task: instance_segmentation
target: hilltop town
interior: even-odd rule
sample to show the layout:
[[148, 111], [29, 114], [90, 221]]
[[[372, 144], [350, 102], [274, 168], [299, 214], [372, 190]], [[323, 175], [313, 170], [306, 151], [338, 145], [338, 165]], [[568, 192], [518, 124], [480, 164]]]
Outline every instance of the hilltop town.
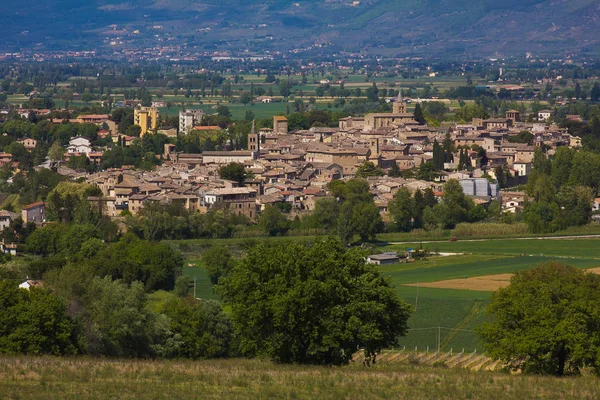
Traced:
[[[103, 195], [90, 197], [89, 201], [102, 208], [105, 215], [118, 218], [125, 210], [136, 215], [147, 202], [178, 203], [190, 211], [205, 213], [213, 207], [225, 206], [235, 213], [254, 219], [268, 204], [289, 203], [292, 216], [313, 211], [318, 199], [330, 195], [327, 185], [331, 180], [353, 178], [363, 166], [372, 163], [375, 173], [367, 176], [375, 202], [382, 215], [386, 214], [388, 204], [400, 187], [407, 187], [412, 191], [430, 188], [440, 197], [445, 182], [452, 178], [460, 181], [466, 194], [475, 198], [477, 204], [488, 204], [493, 200], [501, 201], [503, 210], [510, 212], [522, 210], [525, 193], [512, 191], [502, 196], [496, 174], [501, 170], [506, 187], [525, 183], [531, 171], [535, 150], [543, 148], [551, 156], [560, 145], [575, 148], [581, 147], [581, 138], [569, 134], [566, 129], [545, 122], [553, 112], [542, 109], [533, 123], [521, 122], [520, 113], [514, 110], [507, 112], [505, 118], [473, 119], [472, 124], [456, 124], [441, 128], [419, 124], [412, 113], [406, 112], [406, 104], [400, 96], [393, 104], [393, 112], [368, 114], [363, 117], [348, 117], [340, 119], [338, 128], [317, 128], [289, 131], [286, 117], [273, 116], [273, 128], [251, 129], [246, 150], [214, 151], [192, 154], [176, 151], [174, 144], [165, 144], [161, 164], [152, 171], [141, 171], [127, 166], [90, 174], [82, 174], [73, 170], [68, 173], [99, 187]], [[427, 179], [419, 178], [419, 170], [433, 162], [435, 142], [440, 144], [449, 142], [453, 151], [440, 169]], [[65, 158], [84, 154], [92, 161], [99, 161], [103, 153], [91, 146], [90, 140], [80, 137], [70, 139]], [[231, 163], [241, 163], [250, 177], [241, 183], [219, 178], [219, 168]], [[198, 129], [220, 129], [216, 127], [200, 126], [202, 114], [182, 111], [179, 116], [182, 133]], [[137, 107], [135, 119], [140, 123], [142, 136], [148, 132], [147, 122], [155, 129], [158, 111], [154, 108]], [[111, 137], [114, 142], [122, 141], [127, 147], [135, 138], [100, 130], [97, 135]], [[110, 121], [108, 115], [79, 116], [80, 121], [92, 121], [100, 125]], [[531, 134], [531, 144], [510, 141], [524, 132]], [[36, 147], [30, 138], [26, 145]], [[400, 171], [395, 176], [389, 171]]]
[[598, 398], [600, 371], [600, 78], [598, 1], [503, 0], [463, 1], [332, 0], [303, 2], [210, 0], [45, 1], [5, 4], [0, 19], [0, 328], [0, 392], [9, 398], [140, 398], [144, 397], [273, 398]]

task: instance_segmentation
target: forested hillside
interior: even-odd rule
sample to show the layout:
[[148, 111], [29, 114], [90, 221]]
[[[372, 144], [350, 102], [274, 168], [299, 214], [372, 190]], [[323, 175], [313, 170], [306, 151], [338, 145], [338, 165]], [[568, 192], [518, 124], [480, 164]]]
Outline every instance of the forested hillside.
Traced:
[[29, 2], [10, 2], [4, 5], [0, 21], [0, 33], [4, 38], [4, 51], [33, 45], [41, 49], [89, 49], [110, 46], [116, 37], [117, 46], [130, 47], [168, 41], [199, 50], [286, 50], [324, 43], [333, 50], [366, 51], [391, 55], [431, 54], [440, 55], [502, 56], [532, 52], [538, 54], [598, 53], [600, 40], [596, 33], [600, 27], [600, 4], [594, 0], [498, 0], [365, 0], [361, 1], [339, 0], [307, 0], [296, 2], [277, 0], [239, 2], [232, 0], [129, 0], [92, 0], [84, 2], [76, 0], [33, 0]]

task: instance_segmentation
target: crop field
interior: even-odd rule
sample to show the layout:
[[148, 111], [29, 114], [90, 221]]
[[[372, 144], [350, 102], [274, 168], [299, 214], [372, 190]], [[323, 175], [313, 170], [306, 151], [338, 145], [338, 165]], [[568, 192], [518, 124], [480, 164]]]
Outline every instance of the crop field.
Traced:
[[[582, 258], [597, 258], [600, 262], [600, 238], [570, 238], [572, 239], [544, 237], [544, 238], [489, 240], [463, 241], [459, 240], [455, 242], [422, 242], [422, 248], [434, 251], [457, 253], [482, 254], [542, 256], [547, 257], [566, 258], [565, 262], [571, 262], [567, 259]], [[386, 248], [397, 250], [404, 250], [408, 248], [420, 248], [421, 243], [407, 243], [386, 246]]]
[[[400, 344], [411, 349], [418, 345], [420, 351], [425, 346], [433, 348], [437, 345], [438, 325], [443, 351], [466, 348], [466, 351], [484, 350], [474, 330], [485, 318], [485, 308], [494, 289], [506, 285], [511, 273], [522, 270], [530, 269], [543, 262], [558, 260], [580, 268], [592, 269], [600, 266], [600, 240], [591, 238], [571, 239], [554, 239], [546, 238], [523, 240], [494, 240], [423, 243], [421, 247], [442, 252], [453, 253], [465, 253], [443, 257], [433, 257], [408, 264], [399, 264], [382, 267], [382, 271], [391, 278], [401, 296], [411, 304], [417, 305], [417, 309], [409, 320], [410, 331], [406, 338], [400, 338]], [[421, 243], [385, 246], [385, 249], [404, 250], [408, 248], [419, 248]]]
[[511, 278], [514, 274], [496, 274], [494, 275], [489, 275], [467, 278], [452, 279], [433, 282], [428, 282], [412, 284], [407, 284], [410, 286], [417, 286], [435, 288], [455, 289], [481, 291], [494, 291], [509, 286]]
[[[407, 270], [384, 267], [384, 271], [391, 276], [396, 284], [401, 284], [424, 282], [432, 282], [453, 279], [461, 279], [474, 277], [508, 273], [512, 273], [516, 271], [531, 269], [541, 263], [549, 261], [558, 260], [554, 257], [534, 256], [516, 256], [514, 257], [502, 257], [480, 261], [465, 263], [449, 264], [437, 267], [413, 268]], [[559, 259], [559, 260], [579, 268], [591, 268], [600, 266], [600, 259], [582, 258]], [[461, 256], [451, 256], [448, 262], [456, 260], [460, 262]]]
[[[402, 348], [423, 350], [436, 348], [439, 334], [441, 350], [446, 351], [485, 351], [474, 330], [485, 318], [485, 310], [493, 289], [506, 284], [510, 274], [516, 271], [530, 269], [543, 262], [557, 260], [567, 263], [579, 268], [600, 268], [600, 239], [592, 238], [568, 239], [553, 239], [547, 238], [522, 240], [492, 240], [422, 243], [422, 247], [442, 252], [459, 254], [444, 256], [433, 256], [413, 263], [382, 266], [381, 270], [393, 283], [399, 296], [416, 308], [409, 321], [410, 331], [406, 337], [400, 338], [399, 343]], [[232, 239], [203, 239], [169, 242], [184, 252], [186, 258], [183, 274], [196, 279], [196, 298], [219, 299], [200, 261], [203, 251], [212, 246], [219, 245], [228, 246], [235, 254], [240, 254], [244, 247], [259, 241], [284, 241], [288, 240], [312, 242], [316, 237], [282, 238]], [[404, 250], [408, 248], [419, 248], [421, 243], [386, 245], [382, 250]], [[457, 283], [448, 280], [462, 280]], [[504, 278], [496, 279], [499, 274]]]
[[[549, 239], [465, 241], [429, 243], [422, 243], [423, 248], [451, 253], [465, 253], [441, 257], [431, 257], [412, 263], [381, 266], [382, 273], [391, 279], [400, 297], [416, 308], [409, 321], [409, 334], [399, 340], [399, 346], [414, 350], [415, 346], [420, 350], [436, 349], [439, 332], [442, 351], [484, 350], [474, 330], [485, 318], [485, 310], [494, 287], [488, 282], [481, 281], [482, 277], [491, 280], [490, 275], [510, 274], [516, 271], [530, 269], [543, 262], [557, 260], [567, 263], [579, 268], [600, 268], [600, 239]], [[254, 239], [236, 239], [232, 240], [197, 240], [172, 242], [186, 251], [187, 258], [183, 272], [185, 276], [196, 277], [196, 297], [208, 299], [219, 299], [199, 259], [203, 250], [213, 245], [229, 245], [234, 252], [239, 252], [243, 246], [253, 243]], [[403, 250], [407, 248], [419, 248], [420, 243], [384, 246], [385, 250]], [[440, 287], [439, 281], [457, 280], [470, 280], [466, 287], [446, 282]], [[298, 240], [311, 242], [315, 237], [306, 237]], [[289, 239], [277, 238], [268, 240], [284, 241]]]
[[474, 372], [469, 370], [405, 364], [379, 365], [368, 368], [359, 363], [337, 368], [310, 366], [283, 365], [261, 360], [231, 359], [227, 360], [177, 361], [115, 360], [111, 359], [31, 357], [6, 357], [0, 358], [0, 391], [3, 399], [189, 399], [197, 398], [208, 399], [428, 399], [494, 399], [517, 398], [522, 399], [559, 398], [592, 399], [600, 397], [600, 387], [595, 377], [560, 378], [514, 375], [492, 372]]

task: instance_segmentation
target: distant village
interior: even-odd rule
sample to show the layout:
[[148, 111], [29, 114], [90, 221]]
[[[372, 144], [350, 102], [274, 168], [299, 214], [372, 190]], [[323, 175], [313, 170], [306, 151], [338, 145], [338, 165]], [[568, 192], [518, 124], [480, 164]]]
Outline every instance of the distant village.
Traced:
[[[292, 216], [313, 211], [317, 200], [329, 195], [327, 185], [331, 180], [352, 178], [366, 161], [385, 171], [416, 169], [434, 158], [434, 144], [450, 139], [456, 152], [431, 181], [385, 175], [367, 177], [376, 204], [386, 221], [387, 205], [402, 186], [413, 192], [430, 188], [441, 197], [444, 183], [450, 179], [460, 180], [465, 194], [472, 197], [475, 203], [485, 205], [494, 200], [500, 201], [504, 212], [516, 212], [524, 207], [524, 192], [504, 192], [500, 190], [495, 174], [499, 166], [507, 171], [512, 187], [525, 183], [531, 171], [535, 148], [544, 146], [550, 158], [558, 146], [580, 147], [581, 140], [551, 122], [552, 110], [542, 110], [537, 114], [537, 122], [523, 123], [519, 111], [509, 110], [504, 118], [475, 119], [469, 124], [444, 124], [441, 128], [418, 124], [413, 113], [407, 112], [406, 103], [400, 95], [393, 102], [392, 112], [367, 114], [363, 117], [348, 117], [340, 119], [338, 128], [314, 127], [308, 130], [289, 131], [286, 116], [273, 116], [273, 128], [253, 128], [248, 137], [248, 150], [206, 151], [200, 154], [189, 154], [177, 152], [174, 144], [165, 144], [161, 165], [149, 172], [126, 166], [91, 174], [59, 166], [59, 173], [76, 178], [82, 178], [101, 189], [102, 195], [90, 197], [89, 201], [106, 215], [117, 219], [125, 210], [136, 216], [147, 202], [178, 203], [188, 210], [206, 213], [214, 207], [228, 208], [232, 212], [253, 219], [269, 204], [290, 203]], [[127, 147], [140, 138], [122, 135], [107, 115], [82, 115], [71, 123], [89, 122], [109, 128], [99, 130], [98, 137], [111, 139]], [[159, 132], [171, 137], [185, 134], [191, 130], [207, 130], [220, 128], [201, 125], [203, 114], [202, 109], [179, 112], [179, 127]], [[66, 149], [64, 158], [85, 155], [93, 162], [99, 162], [103, 154], [101, 149], [95, 149], [88, 138], [74, 136]], [[141, 136], [157, 132], [158, 108], [136, 105], [133, 122], [141, 128]], [[250, 177], [242, 183], [220, 179], [218, 168], [231, 163], [242, 164]], [[533, 135], [533, 145], [509, 142], [509, 138], [525, 131]], [[23, 217], [25, 222], [41, 222], [42, 213]], [[36, 147], [35, 139], [26, 138], [21, 141], [28, 150]], [[10, 162], [11, 154], [0, 154], [0, 163]], [[486, 159], [482, 162], [482, 148]], [[32, 110], [21, 110], [24, 115]]]

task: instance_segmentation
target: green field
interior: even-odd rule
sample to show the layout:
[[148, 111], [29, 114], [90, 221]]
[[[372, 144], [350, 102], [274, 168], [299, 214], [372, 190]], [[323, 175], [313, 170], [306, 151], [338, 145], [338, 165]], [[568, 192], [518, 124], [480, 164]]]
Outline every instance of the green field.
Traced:
[[[442, 257], [434, 257], [411, 264], [401, 264], [382, 267], [383, 272], [391, 278], [401, 296], [414, 306], [419, 291], [417, 310], [409, 321], [410, 328], [419, 330], [410, 331], [406, 338], [401, 338], [400, 344], [410, 348], [437, 345], [437, 329], [421, 329], [439, 326], [456, 330], [440, 329], [442, 347], [445, 351], [464, 348], [468, 351], [482, 350], [482, 346], [474, 330], [485, 318], [485, 308], [492, 293], [461, 290], [408, 287], [403, 285], [409, 283], [427, 282], [515, 272], [521, 270], [530, 269], [543, 262], [557, 260], [581, 268], [600, 267], [600, 239], [581, 239], [549, 239], [466, 241], [431, 243], [422, 243], [423, 248], [436, 249], [441, 252], [464, 253], [470, 254]], [[409, 248], [419, 248], [420, 244], [387, 245], [386, 249], [402, 250]]]
[[[443, 350], [484, 351], [474, 330], [485, 318], [484, 310], [490, 300], [491, 292], [416, 287], [403, 285], [425, 282], [507, 273], [533, 268], [540, 263], [555, 260], [565, 262], [579, 268], [600, 267], [600, 239], [581, 239], [492, 240], [422, 243], [423, 248], [445, 252], [467, 254], [442, 257], [430, 257], [413, 263], [382, 266], [381, 271], [391, 279], [399, 295], [409, 303], [417, 306], [409, 321], [410, 333], [399, 340], [400, 346], [412, 349], [417, 346], [418, 350], [437, 347], [438, 326], [440, 327], [441, 345]], [[203, 250], [214, 245], [227, 245], [235, 252], [240, 252], [243, 246], [255, 241], [247, 239], [227, 240], [200, 240], [174, 241], [170, 243], [186, 250], [187, 258], [183, 274], [197, 279], [197, 298], [218, 299], [199, 259]], [[403, 250], [407, 248], [419, 248], [420, 243], [383, 246], [384, 250]], [[298, 238], [281, 238], [267, 239], [276, 241], [294, 240], [313, 241], [314, 237]], [[197, 267], [188, 267], [190, 263]]]
[[404, 250], [408, 248], [419, 248], [428, 249], [432, 251], [436, 250], [441, 252], [483, 254], [543, 256], [569, 259], [580, 258], [596, 258], [600, 260], [600, 238], [575, 238], [569, 239], [561, 238], [557, 239], [545, 238], [536, 239], [514, 240], [515, 239], [464, 241], [459, 240], [455, 242], [435, 242], [409, 243], [385, 246], [388, 248], [398, 250]]
[[600, 397], [600, 387], [596, 377], [561, 378], [515, 375], [490, 372], [473, 372], [468, 370], [428, 367], [408, 364], [378, 365], [368, 368], [356, 363], [346, 367], [324, 367], [275, 364], [267, 361], [238, 359], [195, 361], [157, 361], [94, 359], [89, 358], [9, 357], [0, 358], [0, 391], [3, 399], [336, 399], [541, 399], [592, 399]]

